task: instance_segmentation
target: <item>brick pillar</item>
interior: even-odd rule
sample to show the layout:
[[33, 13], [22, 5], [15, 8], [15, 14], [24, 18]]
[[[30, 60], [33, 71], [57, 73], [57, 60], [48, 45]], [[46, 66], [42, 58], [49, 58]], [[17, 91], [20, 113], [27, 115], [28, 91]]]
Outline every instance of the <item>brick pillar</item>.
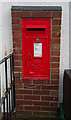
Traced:
[[[27, 11], [23, 9], [25, 7], [21, 7], [15, 6], [17, 7], [12, 7], [12, 24], [13, 42], [14, 60], [15, 77], [16, 91], [16, 117], [23, 118], [55, 118], [57, 117], [58, 101], [58, 97], [59, 79], [59, 72], [60, 54], [60, 39], [61, 31], [60, 33], [61, 27], [61, 7], [47, 7], [47, 8], [47, 10], [44, 10], [40, 8], [40, 12], [39, 10], [36, 11], [34, 7], [34, 10], [27, 10]], [[21, 18], [24, 17], [22, 18], [27, 17], [37, 17], [37, 18], [41, 17], [46, 18], [46, 17], [51, 18], [51, 38], [50, 47], [51, 45], [50, 54], [51, 52], [50, 59], [50, 80], [44, 79], [43, 80], [39, 79], [23, 79], [22, 76], [22, 40], [21, 23]], [[48, 9], [48, 8], [52, 8], [50, 9]]]

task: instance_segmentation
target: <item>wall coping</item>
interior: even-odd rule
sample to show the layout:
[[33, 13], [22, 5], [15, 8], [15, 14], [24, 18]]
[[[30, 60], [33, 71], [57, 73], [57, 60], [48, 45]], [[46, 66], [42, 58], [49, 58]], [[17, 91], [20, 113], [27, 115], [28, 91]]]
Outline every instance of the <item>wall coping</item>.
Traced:
[[62, 11], [62, 7], [60, 6], [12, 6], [11, 9], [11, 11]]

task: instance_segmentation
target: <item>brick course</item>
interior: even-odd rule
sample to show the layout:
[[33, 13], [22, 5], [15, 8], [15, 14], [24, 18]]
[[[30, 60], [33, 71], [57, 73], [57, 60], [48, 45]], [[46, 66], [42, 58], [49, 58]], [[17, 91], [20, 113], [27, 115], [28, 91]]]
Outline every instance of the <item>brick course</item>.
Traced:
[[[60, 40], [61, 32], [60, 34], [61, 26], [61, 11], [24, 11], [20, 10], [22, 11], [12, 11], [12, 27], [13, 39], [13, 43], [14, 61], [15, 78], [16, 88], [16, 107], [17, 111], [16, 114], [16, 118], [56, 118], [57, 116], [58, 101], [58, 97], [59, 79], [59, 70], [60, 52]], [[38, 17], [36, 18], [43, 17], [43, 18], [50, 17], [52, 20], [52, 28], [51, 35], [52, 33], [51, 44], [51, 51], [50, 60], [51, 58], [50, 67], [51, 65], [50, 72], [50, 80], [44, 79], [45, 80], [38, 79], [40, 80], [27, 79], [23, 79], [22, 76], [22, 41], [21, 23], [21, 22], [21, 17]], [[22, 85], [24, 84], [24, 86]], [[23, 84], [22, 83], [23, 81]]]

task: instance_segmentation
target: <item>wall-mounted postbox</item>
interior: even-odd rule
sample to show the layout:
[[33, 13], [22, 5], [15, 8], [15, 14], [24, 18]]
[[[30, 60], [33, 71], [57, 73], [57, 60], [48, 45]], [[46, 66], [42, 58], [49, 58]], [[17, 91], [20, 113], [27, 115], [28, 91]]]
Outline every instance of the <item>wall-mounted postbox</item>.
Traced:
[[23, 60], [22, 58], [23, 62], [23, 78], [36, 78], [34, 79], [38, 78], [38, 79], [40, 78], [47, 79], [45, 78], [49, 79], [50, 77], [50, 43], [51, 27], [51, 19], [46, 18], [42, 19], [44, 18], [24, 18], [23, 20], [23, 17], [21, 21], [22, 23], [22, 52], [23, 58], [22, 56]]

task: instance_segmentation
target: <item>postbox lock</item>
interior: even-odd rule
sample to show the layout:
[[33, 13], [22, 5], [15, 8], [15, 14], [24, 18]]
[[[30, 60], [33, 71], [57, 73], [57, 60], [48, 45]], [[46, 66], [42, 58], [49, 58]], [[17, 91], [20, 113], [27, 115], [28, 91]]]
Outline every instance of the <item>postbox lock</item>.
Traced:
[[38, 38], [35, 40], [39, 41], [41, 39]]

